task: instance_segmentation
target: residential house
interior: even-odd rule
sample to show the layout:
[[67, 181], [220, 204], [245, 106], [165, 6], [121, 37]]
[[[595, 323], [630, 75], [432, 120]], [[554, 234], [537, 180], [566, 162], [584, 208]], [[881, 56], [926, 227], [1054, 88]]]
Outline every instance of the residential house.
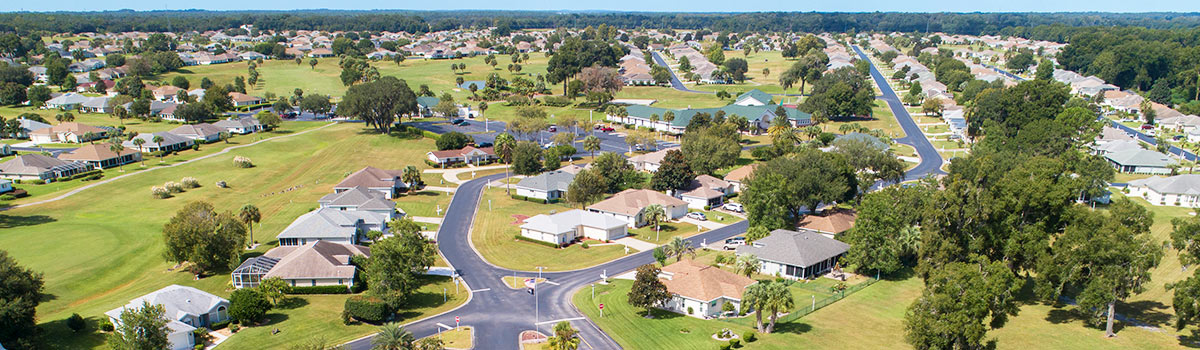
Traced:
[[1167, 155], [1154, 151], [1139, 148], [1137, 149], [1131, 149], [1105, 154], [1102, 156], [1119, 172], [1126, 173], [1149, 174], [1170, 174], [1170, 165], [1177, 163]]
[[1134, 180], [1127, 182], [1128, 195], [1132, 197], [1142, 197], [1152, 205], [1165, 206], [1177, 206], [1195, 208], [1200, 207], [1200, 175], [1194, 174], [1185, 174], [1167, 177], [1154, 176], [1147, 178]]
[[318, 202], [321, 208], [332, 208], [345, 211], [366, 211], [378, 213], [387, 216], [389, 220], [396, 219], [403, 217], [405, 213], [397, 210], [396, 203], [386, 198], [383, 193], [371, 190], [362, 186], [357, 186], [345, 191], [328, 194], [319, 199]]
[[[731, 104], [720, 108], [686, 109], [671, 109], [639, 105], [631, 105], [626, 107], [627, 115], [622, 116], [606, 114], [606, 119], [610, 121], [642, 127], [652, 128], [659, 131], [680, 134], [684, 132], [691, 119], [696, 115], [702, 113], [712, 116], [720, 112], [724, 112], [726, 116], [738, 115], [744, 117], [751, 123], [753, 133], [768, 129], [776, 116], [775, 111], [781, 106], [775, 105], [743, 105]], [[812, 125], [812, 116], [793, 107], [783, 106], [788, 121], [794, 127], [800, 127]], [[756, 99], [745, 97], [742, 103], [755, 103]], [[666, 119], [667, 112], [671, 112], [675, 116], [670, 121]]]
[[318, 208], [299, 217], [281, 232], [277, 237], [280, 246], [297, 246], [304, 245], [318, 241], [327, 241], [335, 243], [356, 244], [360, 242], [360, 236], [370, 231], [381, 231], [386, 232], [386, 224], [389, 219], [387, 215], [369, 211], [346, 211], [335, 208]]
[[1181, 115], [1173, 117], [1157, 119], [1156, 124], [1160, 127], [1178, 132], [1187, 133], [1196, 129], [1200, 124], [1200, 116], [1190, 115]]
[[184, 89], [170, 85], [164, 85], [151, 90], [154, 99], [161, 101], [176, 101], [177, 96], [180, 91], [184, 91]]
[[266, 103], [266, 100], [260, 97], [245, 94], [238, 92], [229, 92], [228, 94], [232, 102], [233, 106], [237, 107], [250, 106]]
[[51, 127], [39, 129], [29, 132], [30, 139], [35, 143], [79, 143], [106, 138], [110, 129], [102, 128], [75, 122], [64, 122]]
[[197, 124], [191, 124], [183, 125], [169, 131], [170, 133], [192, 139], [198, 142], [209, 143], [220, 140], [221, 133], [226, 131], [225, 130], [212, 124], [204, 123]]
[[350, 262], [353, 256], [370, 257], [370, 249], [364, 246], [319, 240], [308, 244], [297, 246], [282, 246], [271, 249], [263, 255], [245, 260], [232, 274], [232, 281], [234, 288], [250, 288], [257, 287], [262, 279], [278, 277], [293, 287], [303, 287], [345, 285], [348, 290], [353, 287], [358, 268]]
[[73, 92], [68, 92], [63, 94], [56, 96], [45, 102], [45, 107], [50, 109], [71, 110], [79, 110], [83, 103], [89, 101], [91, 97]]
[[0, 179], [0, 193], [5, 193], [9, 192], [14, 191], [11, 180], [4, 179]]
[[436, 115], [433, 109], [440, 102], [440, 98], [429, 96], [418, 96], [417, 99], [417, 104], [418, 110], [417, 115], [424, 117], [432, 117]]
[[20, 155], [0, 164], [0, 178], [23, 180], [36, 180], [51, 181], [58, 178], [67, 177], [93, 170], [93, 165], [84, 162], [60, 160], [38, 153]]
[[1129, 133], [1121, 129], [1119, 129], [1110, 125], [1104, 125], [1100, 133], [1095, 141], [1096, 145], [1103, 145], [1113, 141], [1132, 141], [1136, 142], [1136, 139]]
[[521, 236], [561, 246], [585, 238], [603, 241], [610, 241], [627, 235], [627, 223], [614, 217], [598, 213], [575, 209], [550, 215], [542, 214], [525, 219], [521, 227]]
[[1093, 146], [1097, 155], [1103, 156], [1109, 154], [1132, 150], [1140, 150], [1144, 149], [1139, 141], [1131, 138], [1129, 139], [1120, 139], [1104, 142], [1103, 143], [1097, 142], [1097, 145]]
[[728, 182], [706, 174], [696, 176], [686, 187], [676, 192], [676, 197], [681, 199], [686, 202], [688, 207], [693, 209], [706, 210], [722, 205], [725, 196], [733, 193], [733, 186]]
[[327, 57], [333, 57], [333, 51], [327, 48], [317, 48], [309, 51], [308, 56], [316, 58]]
[[19, 116], [16, 120], [19, 125], [19, 131], [14, 135], [9, 135], [10, 137], [22, 139], [29, 139], [32, 132], [36, 130], [51, 128], [52, 125], [34, 120], [24, 118]]
[[[193, 139], [168, 132], [162, 132], [146, 133], [140, 134], [128, 141], [122, 143], [128, 149], [134, 149], [142, 152], [149, 153], [164, 151], [168, 152], [181, 150], [191, 148], [194, 143]], [[140, 147], [134, 143], [133, 139], [140, 139], [144, 142]], [[156, 142], [154, 141], [155, 137], [161, 137], [162, 141]]]
[[753, 89], [738, 96], [732, 104], [742, 106], [764, 106], [773, 104], [773, 96], [757, 89]]
[[58, 156], [58, 160], [84, 162], [95, 168], [109, 168], [131, 163], [137, 162], [142, 160], [142, 153], [135, 149], [123, 149], [119, 152], [115, 152], [106, 144], [87, 144], [77, 149], [63, 153]]
[[398, 194], [407, 189], [409, 185], [402, 180], [403, 170], [388, 170], [376, 168], [368, 166], [353, 173], [334, 186], [335, 193], [339, 193], [349, 191], [360, 187], [380, 194], [386, 199], [390, 199], [395, 198]]
[[634, 169], [641, 171], [651, 172], [652, 173], [657, 171], [666, 155], [666, 153], [672, 150], [679, 150], [679, 147], [672, 147], [653, 152], [637, 155], [629, 158], [629, 162], [633, 165]]
[[472, 146], [467, 146], [463, 148], [456, 150], [432, 151], [427, 153], [428, 160], [435, 164], [442, 166], [462, 162], [478, 164], [496, 159], [496, 155], [492, 147], [477, 148]]
[[234, 134], [247, 134], [264, 130], [263, 126], [255, 117], [244, 116], [246, 117], [229, 118], [212, 123], [214, 126]]
[[741, 310], [741, 302], [745, 288], [758, 282], [747, 277], [722, 270], [717, 267], [703, 264], [687, 259], [663, 267], [659, 278], [673, 297], [661, 307], [664, 309], [694, 317], [706, 319], [720, 316], [725, 308], [725, 304], [731, 304], [734, 310]]
[[543, 173], [522, 179], [515, 186], [517, 195], [532, 198], [547, 200], [554, 200], [565, 198], [569, 185], [574, 179], [575, 173], [558, 170]]
[[849, 245], [820, 233], [809, 231], [793, 231], [778, 229], [771, 232], [769, 236], [755, 241], [750, 244], [737, 247], [735, 252], [739, 255], [754, 255], [760, 260], [760, 273], [768, 275], [778, 275], [785, 278], [798, 279], [812, 279], [820, 276], [837, 266], [840, 258], [847, 252]]
[[634, 228], [643, 226], [647, 223], [643, 215], [646, 207], [655, 204], [662, 206], [667, 215], [667, 220], [676, 220], [687, 214], [687, 202], [659, 192], [645, 189], [627, 189], [607, 199], [587, 207], [588, 211], [600, 213], [620, 219], [626, 222], [629, 227]]
[[106, 96], [101, 96], [99, 97], [92, 97], [82, 103], [79, 108], [82, 112], [89, 113], [101, 113], [106, 114], [111, 113], [113, 109], [110, 104], [110, 98]]
[[851, 210], [828, 210], [824, 213], [820, 215], [806, 215], [798, 224], [799, 229], [823, 234], [831, 238], [853, 227], [857, 216], [855, 211]]
[[127, 309], [132, 310], [138, 310], [146, 304], [163, 306], [167, 319], [168, 338], [171, 350], [191, 350], [196, 346], [192, 333], [196, 329], [203, 327], [207, 328], [215, 324], [229, 320], [228, 310], [231, 306], [229, 301], [193, 287], [170, 285], [146, 295], [132, 300], [126, 305], [109, 311], [105, 313], [111, 323], [119, 327], [121, 323], [121, 313]]

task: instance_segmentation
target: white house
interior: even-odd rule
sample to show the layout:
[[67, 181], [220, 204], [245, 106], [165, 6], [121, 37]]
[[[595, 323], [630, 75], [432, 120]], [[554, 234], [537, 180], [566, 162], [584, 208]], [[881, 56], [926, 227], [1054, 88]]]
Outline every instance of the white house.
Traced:
[[378, 213], [387, 216], [389, 220], [404, 217], [404, 212], [396, 209], [396, 203], [386, 198], [383, 193], [371, 190], [362, 186], [358, 186], [345, 191], [328, 194], [319, 199], [318, 202], [321, 208], [332, 208], [344, 211], [366, 211]]
[[542, 214], [526, 219], [520, 227], [522, 236], [559, 245], [565, 245], [579, 239], [586, 238], [603, 241], [609, 241], [626, 236], [627, 232], [626, 222], [613, 217], [597, 213], [575, 209], [550, 215]]
[[1176, 162], [1165, 154], [1138, 148], [1104, 154], [1103, 156], [1119, 172], [1126, 173], [1149, 174], [1168, 174], [1172, 171], [1168, 167]]
[[247, 134], [260, 131], [264, 129], [261, 123], [255, 117], [242, 117], [238, 118], [229, 118], [212, 123], [216, 127], [221, 128], [231, 133], [238, 134]]
[[648, 153], [637, 155], [629, 158], [629, 162], [633, 165], [634, 169], [641, 171], [650, 172], [652, 173], [657, 171], [666, 155], [667, 152], [673, 150], [678, 150], [678, 147], [672, 147]]
[[840, 257], [847, 252], [849, 245], [814, 231], [793, 231], [778, 229], [771, 232], [769, 236], [755, 241], [750, 244], [737, 247], [735, 252], [739, 255], [754, 255], [760, 260], [760, 273], [768, 275], [775, 275], [793, 279], [810, 279], [818, 277], [829, 271], [837, 264]]
[[677, 191], [676, 196], [686, 202], [688, 207], [693, 209], [706, 210], [720, 206], [723, 202], [725, 196], [729, 194], [733, 193], [733, 186], [728, 182], [705, 174], [697, 176], [686, 188]]
[[193, 330], [229, 320], [228, 310], [230, 306], [230, 301], [195, 288], [177, 285], [171, 285], [146, 295], [132, 300], [126, 305], [109, 311], [105, 313], [114, 325], [121, 325], [121, 312], [127, 309], [138, 310], [146, 304], [162, 306], [165, 310], [165, 315], [168, 320], [167, 327], [169, 331], [168, 338], [172, 350], [191, 350], [196, 345], [192, 335]]
[[521, 196], [546, 200], [556, 200], [565, 197], [570, 183], [574, 180], [575, 174], [570, 172], [557, 170], [547, 172], [523, 179], [514, 186], [517, 191], [516, 194]]
[[455, 150], [432, 151], [427, 153], [427, 158], [429, 161], [439, 165], [444, 165], [464, 162], [477, 164], [481, 162], [489, 161], [496, 158], [495, 152], [492, 147], [477, 148], [472, 146], [467, 146], [461, 149]]
[[294, 246], [303, 245], [318, 241], [327, 241], [335, 243], [352, 244], [357, 244], [361, 235], [371, 231], [381, 231], [386, 232], [386, 222], [390, 219], [387, 215], [369, 211], [345, 211], [335, 208], [320, 208], [300, 216], [277, 236], [280, 246]]
[[1164, 206], [1200, 207], [1200, 175], [1194, 174], [1187, 174], [1168, 177], [1157, 176], [1129, 181], [1127, 187], [1129, 196], [1143, 198], [1153, 205]]
[[627, 223], [628, 227], [633, 228], [644, 226], [646, 221], [643, 215], [646, 208], [651, 205], [657, 204], [663, 207], [668, 220], [678, 219], [687, 214], [687, 202], [656, 191], [644, 189], [626, 189], [610, 198], [596, 203], [587, 207], [588, 211], [604, 214], [621, 220]]
[[701, 264], [688, 259], [663, 267], [659, 277], [673, 297], [661, 308], [671, 311], [699, 318], [712, 318], [721, 315], [726, 304], [731, 304], [733, 310], [739, 310], [743, 292], [747, 286], [754, 284], [755, 280], [723, 270], [717, 267]]

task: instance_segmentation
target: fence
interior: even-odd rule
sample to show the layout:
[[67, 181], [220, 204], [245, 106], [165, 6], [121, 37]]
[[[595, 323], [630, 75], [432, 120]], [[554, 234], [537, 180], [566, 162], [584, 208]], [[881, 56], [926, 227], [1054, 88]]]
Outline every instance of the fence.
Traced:
[[[797, 300], [797, 304], [803, 306], [777, 319], [777, 323], [785, 323], [797, 320], [820, 309], [840, 300], [877, 282], [878, 280], [874, 278], [869, 278], [868, 280], [861, 283], [850, 286], [846, 289], [824, 298], [815, 300], [815, 302], [808, 303], [804, 306], [802, 301]], [[821, 292], [829, 292], [828, 288], [820, 288], [801, 285], [800, 288]], [[727, 318], [722, 320], [727, 322], [740, 323], [738, 320], [745, 320], [749, 317], [741, 317], [737, 318]]]

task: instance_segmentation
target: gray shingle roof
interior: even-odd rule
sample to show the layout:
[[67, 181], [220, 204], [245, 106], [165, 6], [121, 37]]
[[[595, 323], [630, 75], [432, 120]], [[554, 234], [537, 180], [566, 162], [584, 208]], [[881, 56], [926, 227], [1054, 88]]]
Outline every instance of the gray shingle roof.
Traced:
[[1154, 167], [1166, 167], [1170, 164], [1175, 163], [1167, 155], [1153, 151], [1142, 149], [1129, 149], [1121, 151], [1109, 153], [1105, 155], [1106, 158], [1115, 163], [1125, 166]]
[[385, 215], [367, 211], [344, 211], [332, 208], [321, 208], [302, 215], [280, 233], [276, 238], [316, 238], [349, 239], [358, 233], [359, 223], [381, 223], [389, 220]]
[[530, 229], [536, 231], [552, 233], [561, 233], [575, 230], [576, 226], [581, 226], [605, 229], [606, 230], [626, 226], [626, 222], [607, 215], [575, 209], [551, 215], [542, 214], [526, 219], [520, 228]]
[[1161, 194], [1175, 194], [1200, 195], [1200, 174], [1187, 174], [1168, 177], [1162, 177], [1156, 176], [1148, 178], [1129, 181], [1128, 186], [1145, 186]]
[[171, 285], [130, 301], [124, 306], [105, 313], [110, 316], [119, 317], [122, 310], [126, 308], [135, 309], [140, 309], [144, 301], [148, 302], [153, 305], [162, 305], [166, 311], [165, 316], [171, 320], [179, 320], [188, 315], [197, 316], [207, 314], [215, 310], [218, 305], [230, 303], [226, 300], [193, 287]]
[[850, 246], [843, 242], [827, 237], [822, 234], [808, 231], [800, 232], [778, 229], [765, 238], [756, 241], [749, 245], [739, 246], [736, 250], [737, 254], [751, 254], [763, 260], [804, 267], [811, 266], [828, 259], [846, 252]]
[[517, 187], [527, 188], [542, 191], [567, 191], [568, 187], [576, 175], [571, 173], [562, 171], [550, 171], [523, 179], [516, 184]]

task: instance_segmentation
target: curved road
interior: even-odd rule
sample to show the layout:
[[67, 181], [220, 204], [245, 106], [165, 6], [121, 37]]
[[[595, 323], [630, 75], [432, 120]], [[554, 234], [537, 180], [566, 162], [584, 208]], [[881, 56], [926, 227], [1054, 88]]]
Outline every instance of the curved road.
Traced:
[[[536, 277], [537, 271], [515, 271], [494, 266], [487, 262], [475, 251], [470, 242], [470, 233], [476, 212], [479, 208], [479, 202], [483, 190], [503, 190], [498, 188], [486, 189], [486, 183], [501, 178], [505, 174], [497, 174], [471, 180], [459, 186], [451, 201], [437, 235], [439, 250], [472, 292], [470, 300], [458, 309], [404, 325], [418, 338], [437, 334], [439, 325], [455, 326], [455, 317], [460, 317], [461, 325], [474, 327], [475, 349], [517, 349], [519, 332], [538, 328], [547, 335], [557, 320], [568, 320], [578, 329], [583, 340], [581, 349], [620, 349], [621, 347], [576, 309], [571, 300], [576, 291], [600, 280], [602, 272], [611, 277], [634, 269], [638, 266], [654, 262], [651, 251], [638, 252], [591, 268], [564, 272], [546, 272], [541, 275], [549, 281], [539, 285], [537, 295], [530, 295], [527, 291], [510, 289], [500, 279], [505, 276]], [[745, 220], [723, 228], [702, 233], [687, 239], [697, 246], [704, 242], [717, 242], [744, 232], [748, 226]], [[371, 335], [346, 344], [351, 350], [366, 350], [371, 348]]]
[[883, 94], [878, 98], [886, 102], [904, 131], [906, 136], [893, 141], [914, 147], [921, 161], [918, 165], [906, 173], [905, 180], [916, 180], [932, 174], [946, 174], [940, 169], [944, 163], [936, 149], [924, 135], [922, 131], [905, 108], [900, 99], [874, 64], [864, 52], [857, 46], [852, 47], [862, 60], [867, 60], [871, 65], [871, 75]]

